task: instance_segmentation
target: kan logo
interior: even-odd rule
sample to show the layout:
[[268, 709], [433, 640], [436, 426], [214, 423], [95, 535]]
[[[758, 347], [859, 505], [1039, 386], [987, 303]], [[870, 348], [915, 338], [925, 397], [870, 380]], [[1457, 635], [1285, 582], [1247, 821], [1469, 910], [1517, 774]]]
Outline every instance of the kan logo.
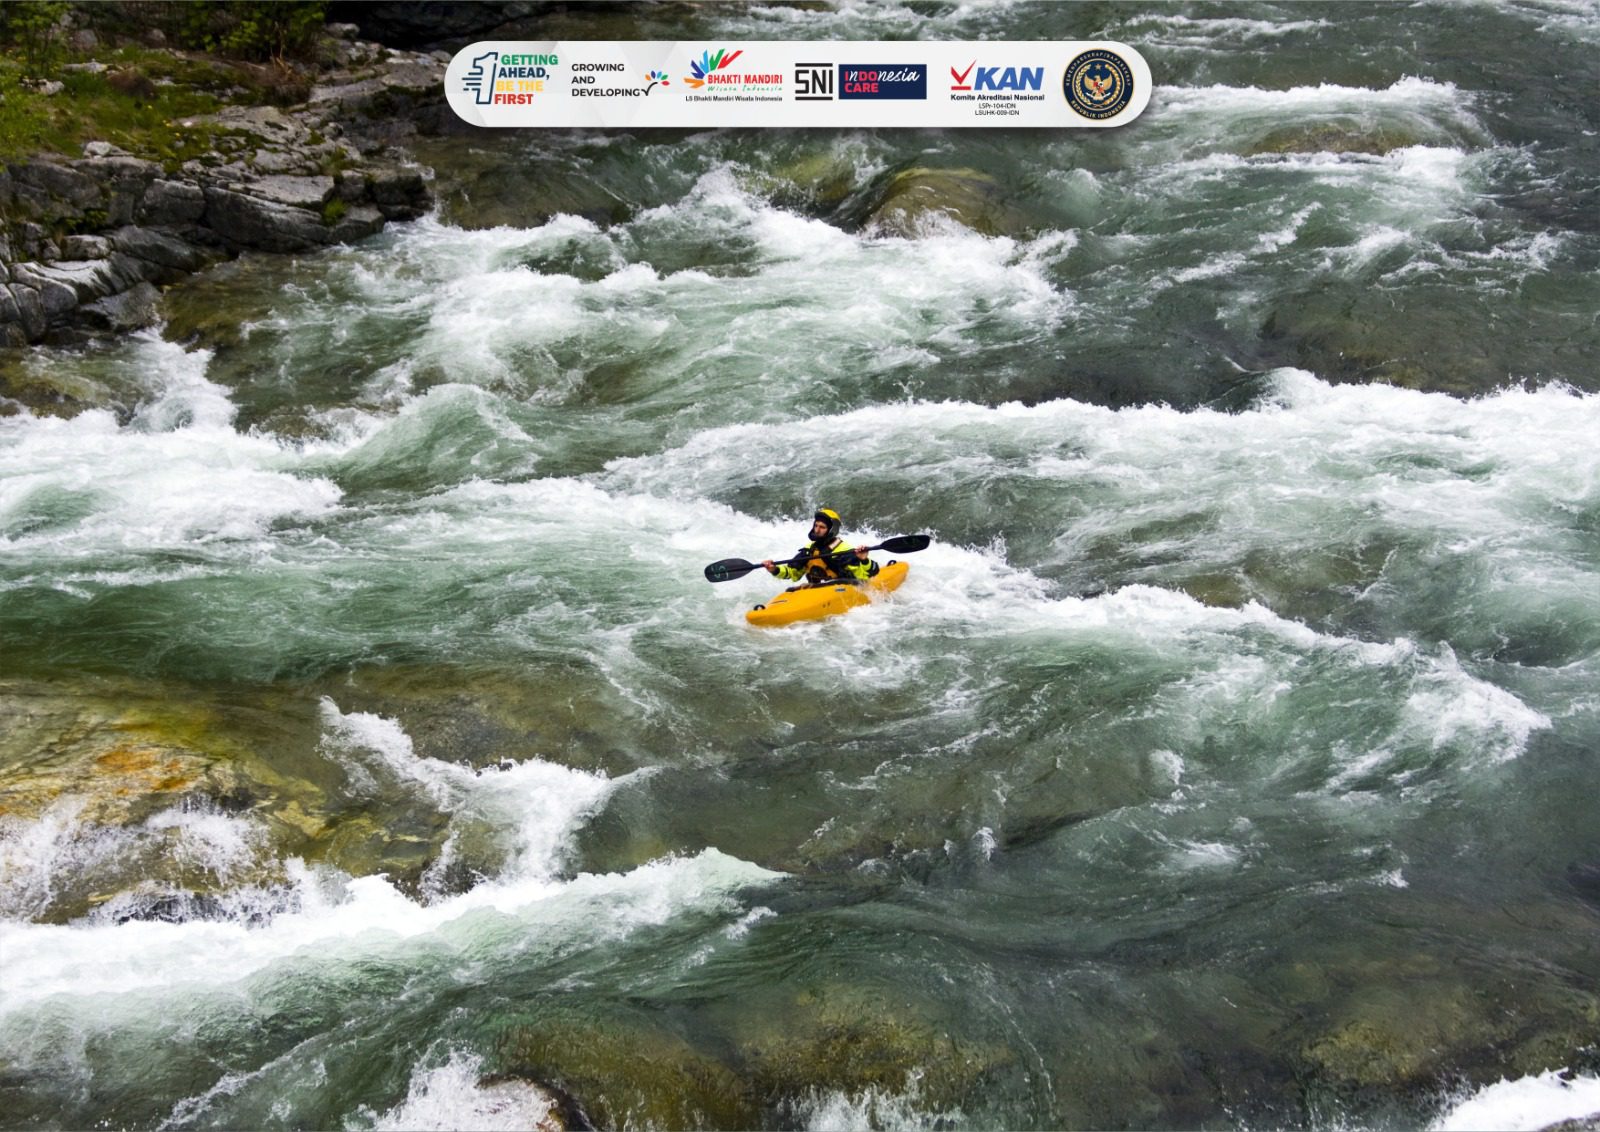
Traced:
[[955, 67], [949, 68], [953, 81], [950, 90], [955, 91], [1039, 91], [1043, 89], [1044, 67], [1017, 67], [979, 66], [975, 59], [966, 69], [958, 71]]

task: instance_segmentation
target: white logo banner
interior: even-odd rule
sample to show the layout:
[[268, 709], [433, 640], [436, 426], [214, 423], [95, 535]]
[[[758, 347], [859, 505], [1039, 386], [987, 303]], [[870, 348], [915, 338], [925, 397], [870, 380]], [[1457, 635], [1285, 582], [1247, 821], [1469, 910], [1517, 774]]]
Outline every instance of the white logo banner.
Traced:
[[1136, 50], [1116, 42], [772, 41], [710, 43], [619, 41], [484, 42], [459, 51], [446, 71], [446, 93], [453, 111], [467, 122], [484, 127], [1007, 127], [1115, 127], [1136, 119], [1151, 99], [1151, 70]]

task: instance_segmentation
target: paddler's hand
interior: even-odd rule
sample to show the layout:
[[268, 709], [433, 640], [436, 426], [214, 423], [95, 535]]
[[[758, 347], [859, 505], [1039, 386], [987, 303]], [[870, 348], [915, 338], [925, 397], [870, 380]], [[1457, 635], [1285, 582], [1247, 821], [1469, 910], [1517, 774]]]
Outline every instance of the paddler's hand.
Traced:
[[764, 560], [761, 564], [767, 571], [770, 574], [776, 575], [777, 571], [774, 561], [769, 559], [770, 560]]
[[867, 560], [869, 556], [868, 548], [860, 547], [855, 548], [855, 553], [858, 558], [863, 561]]

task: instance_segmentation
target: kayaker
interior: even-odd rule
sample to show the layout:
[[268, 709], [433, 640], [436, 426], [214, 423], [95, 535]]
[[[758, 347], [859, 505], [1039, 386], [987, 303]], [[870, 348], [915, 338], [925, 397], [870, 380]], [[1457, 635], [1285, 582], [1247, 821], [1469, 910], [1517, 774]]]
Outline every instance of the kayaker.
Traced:
[[[880, 566], [871, 560], [867, 549], [855, 547], [840, 536], [842, 522], [838, 512], [822, 507], [815, 512], [808, 545], [799, 549], [799, 555], [807, 556], [808, 560], [798, 567], [786, 563], [778, 564], [769, 558], [762, 563], [769, 573], [786, 580], [797, 581], [802, 580], [811, 585], [818, 585], [837, 580], [865, 581], [879, 573]], [[838, 557], [852, 551], [856, 561]]]

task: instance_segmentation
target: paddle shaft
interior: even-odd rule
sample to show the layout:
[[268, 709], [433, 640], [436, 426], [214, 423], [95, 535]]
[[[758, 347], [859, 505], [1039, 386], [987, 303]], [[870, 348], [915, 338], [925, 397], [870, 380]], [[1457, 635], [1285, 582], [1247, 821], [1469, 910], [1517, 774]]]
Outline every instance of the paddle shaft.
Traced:
[[[750, 562], [740, 559], [727, 559], [709, 565], [704, 569], [707, 580], [715, 583], [743, 576], [751, 571], [765, 568], [762, 562]], [[925, 535], [894, 536], [879, 544], [864, 548], [868, 552], [876, 550], [887, 550], [893, 553], [909, 553], [925, 549], [931, 541], [930, 536]], [[822, 557], [829, 563], [839, 560], [857, 556], [859, 548], [849, 549]], [[818, 556], [808, 552], [802, 553], [783, 561], [782, 565], [797, 566]]]

